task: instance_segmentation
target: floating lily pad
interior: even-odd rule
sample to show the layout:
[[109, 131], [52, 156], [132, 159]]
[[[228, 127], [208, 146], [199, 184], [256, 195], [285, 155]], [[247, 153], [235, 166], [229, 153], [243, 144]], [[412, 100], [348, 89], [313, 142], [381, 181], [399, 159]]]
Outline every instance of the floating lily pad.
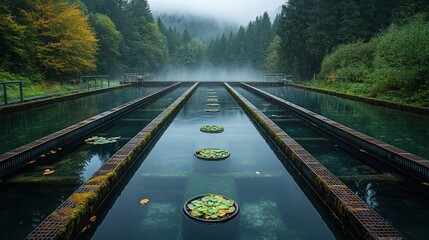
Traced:
[[208, 194], [200, 196], [195, 197], [187, 201], [184, 208], [185, 213], [190, 217], [196, 220], [207, 222], [217, 222], [226, 221], [232, 218], [238, 214], [238, 204], [233, 200], [226, 197], [222, 195], [208, 193]]
[[220, 133], [224, 131], [224, 128], [220, 126], [211, 125], [207, 125], [202, 127], [201, 126], [200, 131], [207, 133]]
[[101, 145], [106, 144], [115, 143], [122, 137], [112, 137], [108, 138], [104, 137], [95, 136], [90, 138], [89, 138], [84, 141], [87, 143], [93, 145]]
[[217, 107], [221, 105], [217, 103], [209, 103], [207, 104], [206, 105], [206, 106], [211, 107]]
[[207, 91], [207, 95], [209, 95], [218, 94], [216, 92], [212, 91], [208, 92]]
[[216, 112], [220, 112], [220, 109], [216, 108], [211, 108], [207, 109], [204, 109], [205, 112], [213, 113]]
[[205, 149], [198, 150], [195, 152], [195, 156], [196, 156], [199, 158], [209, 160], [220, 160], [228, 158], [230, 155], [230, 153], [228, 151], [214, 148], [207, 148]]

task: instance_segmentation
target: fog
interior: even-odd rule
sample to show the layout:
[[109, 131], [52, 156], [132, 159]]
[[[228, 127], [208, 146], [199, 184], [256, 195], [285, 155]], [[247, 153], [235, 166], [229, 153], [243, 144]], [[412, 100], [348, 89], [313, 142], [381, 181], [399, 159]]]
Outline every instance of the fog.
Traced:
[[159, 73], [155, 75], [154, 80], [159, 81], [180, 81], [184, 82], [189, 81], [200, 82], [209, 81], [220, 82], [229, 81], [227, 82], [236, 81], [263, 81], [264, 79], [263, 74], [252, 69], [244, 67], [231, 69], [226, 68], [212, 67], [202, 67], [195, 69], [178, 68], [172, 67], [168, 67], [166, 71]]
[[250, 21], [255, 19], [255, 17], [260, 15], [265, 12], [272, 13], [276, 12], [280, 6], [286, 3], [286, 0], [178, 0], [174, 1], [168, 0], [148, 0], [152, 11], [160, 12], [173, 13], [181, 12], [186, 13], [190, 13], [196, 15], [211, 17], [218, 19], [229, 21], [244, 25]]

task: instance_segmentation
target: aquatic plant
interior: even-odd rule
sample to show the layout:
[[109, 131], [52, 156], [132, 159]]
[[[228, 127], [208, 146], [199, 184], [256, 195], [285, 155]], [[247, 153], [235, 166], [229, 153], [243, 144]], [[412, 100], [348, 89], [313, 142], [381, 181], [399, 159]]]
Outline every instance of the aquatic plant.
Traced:
[[195, 156], [199, 157], [198, 158], [210, 160], [219, 160], [224, 159], [230, 156], [230, 154], [228, 151], [214, 148], [207, 148], [205, 149], [198, 150], [195, 152]]
[[93, 145], [101, 145], [106, 144], [115, 143], [122, 137], [112, 137], [108, 138], [104, 137], [95, 136], [90, 138], [89, 138], [84, 141], [87, 143]]
[[210, 108], [208, 109], [204, 109], [205, 112], [210, 112], [211, 113], [216, 112], [220, 112], [220, 109], [216, 108]]
[[216, 94], [216, 92], [210, 91], [212, 92], [207, 92], [207, 95], [214, 94]]
[[217, 107], [221, 105], [217, 103], [209, 103], [207, 104], [206, 105], [206, 106], [211, 107]]
[[205, 125], [207, 126], [202, 126], [200, 129], [200, 131], [208, 133], [220, 133], [224, 131], [224, 128], [220, 126], [210, 125]]
[[217, 96], [214, 96], [211, 95], [207, 96], [207, 98], [217, 98]]
[[186, 204], [186, 211], [192, 216], [199, 219], [204, 220], [222, 220], [227, 218], [234, 214], [237, 210], [236, 205], [234, 200], [225, 197], [221, 195], [208, 193], [200, 198], [191, 201]]

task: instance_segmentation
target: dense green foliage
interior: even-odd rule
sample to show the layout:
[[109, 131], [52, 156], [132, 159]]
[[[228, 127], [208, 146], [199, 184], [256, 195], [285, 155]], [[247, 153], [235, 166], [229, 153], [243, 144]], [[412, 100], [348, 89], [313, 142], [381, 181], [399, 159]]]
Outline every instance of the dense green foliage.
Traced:
[[5, 0], [0, 3], [0, 68], [4, 71], [17, 74], [25, 73], [25, 75], [40, 74], [49, 79], [61, 79], [75, 77], [84, 74], [104, 74], [117, 75], [123, 72], [152, 72], [160, 70], [166, 63], [168, 54], [167, 43], [154, 20], [146, 0], [102, 0], [98, 1], [88, 0], [77, 1], [55, 0]]
[[171, 13], [169, 14], [159, 14], [153, 13], [162, 23], [173, 31], [180, 32], [182, 33], [186, 30], [193, 37], [201, 39], [202, 42], [209, 43], [213, 39], [219, 36], [223, 33], [228, 32], [235, 31], [238, 27], [234, 24], [227, 22], [222, 22], [218, 20], [206, 17], [178, 14]]
[[280, 48], [280, 59], [279, 66], [283, 71], [295, 74], [298, 79], [308, 79], [312, 77], [314, 73], [319, 72], [322, 60], [329, 53], [338, 45], [352, 43], [361, 40], [366, 42], [379, 33], [383, 29], [387, 28], [394, 20], [399, 21], [413, 15], [419, 11], [428, 11], [429, 5], [428, 1], [418, 0], [394, 0], [390, 1], [374, 0], [365, 1], [361, 0], [342, 1], [328, 0], [289, 0], [287, 4], [283, 8], [277, 33], [281, 39]]
[[249, 23], [245, 29], [242, 25], [236, 33], [231, 32], [228, 36], [224, 34], [219, 38], [219, 37], [214, 40], [209, 44], [207, 52], [208, 58], [214, 66], [231, 67], [244, 67], [242, 66], [250, 67], [257, 70], [264, 71], [266, 70], [266, 59], [268, 52], [268, 48], [275, 35], [275, 30], [267, 13], [265, 13], [261, 16], [256, 18], [256, 20]]

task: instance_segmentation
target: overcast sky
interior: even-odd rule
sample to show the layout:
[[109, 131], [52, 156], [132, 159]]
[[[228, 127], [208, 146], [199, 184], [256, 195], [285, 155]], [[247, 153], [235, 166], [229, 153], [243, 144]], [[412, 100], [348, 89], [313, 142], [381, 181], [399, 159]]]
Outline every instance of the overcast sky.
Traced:
[[186, 12], [206, 16], [212, 16], [220, 19], [232, 21], [241, 24], [247, 24], [250, 20], [254, 20], [257, 16], [261, 15], [266, 11], [270, 13], [274, 12], [277, 8], [286, 2], [286, 0], [148, 0], [152, 11], [157, 12]]

